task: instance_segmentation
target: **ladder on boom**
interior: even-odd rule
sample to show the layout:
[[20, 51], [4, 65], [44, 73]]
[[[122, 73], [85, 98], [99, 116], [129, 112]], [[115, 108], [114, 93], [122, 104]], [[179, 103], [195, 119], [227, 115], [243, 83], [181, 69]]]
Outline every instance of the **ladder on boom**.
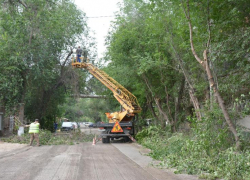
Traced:
[[141, 107], [140, 107], [136, 97], [124, 87], [111, 77], [103, 71], [94, 66], [93, 64], [85, 62], [81, 58], [81, 62], [76, 62], [76, 60], [73, 56], [72, 61], [72, 66], [75, 68], [83, 68], [87, 70], [96, 78], [109, 89], [113, 92], [113, 95], [121, 105], [123, 108], [125, 112], [122, 114], [126, 115], [130, 115], [133, 116], [133, 114], [136, 114], [141, 112]]

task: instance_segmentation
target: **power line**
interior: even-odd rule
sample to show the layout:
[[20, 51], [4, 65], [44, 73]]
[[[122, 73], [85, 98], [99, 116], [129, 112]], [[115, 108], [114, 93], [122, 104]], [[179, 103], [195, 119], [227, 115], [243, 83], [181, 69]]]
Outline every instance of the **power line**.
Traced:
[[114, 16], [96, 16], [94, 17], [85, 17], [88, 18], [101, 18], [112, 17], [116, 17]]

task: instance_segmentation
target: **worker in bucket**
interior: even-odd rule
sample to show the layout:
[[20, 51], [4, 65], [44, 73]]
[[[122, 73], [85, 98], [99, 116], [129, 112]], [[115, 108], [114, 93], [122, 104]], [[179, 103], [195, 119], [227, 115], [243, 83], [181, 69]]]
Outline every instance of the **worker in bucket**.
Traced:
[[79, 47], [81, 46], [79, 46], [76, 51], [77, 57], [77, 62], [81, 62], [81, 59], [80, 58], [82, 54], [82, 49]]
[[40, 124], [38, 119], [35, 119], [35, 122], [31, 123], [30, 125], [26, 125], [25, 127], [29, 127], [30, 140], [30, 144], [28, 145], [32, 146], [34, 138], [37, 142], [37, 146], [40, 146], [39, 141], [39, 130]]
[[88, 52], [86, 48], [84, 46], [83, 50], [84, 62], [87, 62], [87, 58]]

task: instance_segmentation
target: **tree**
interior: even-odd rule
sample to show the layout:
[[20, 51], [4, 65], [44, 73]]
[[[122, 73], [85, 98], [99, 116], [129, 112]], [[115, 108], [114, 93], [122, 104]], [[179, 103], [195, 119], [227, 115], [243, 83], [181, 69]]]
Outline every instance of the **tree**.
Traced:
[[203, 53], [203, 60], [198, 56], [195, 50], [193, 39], [193, 29], [191, 21], [189, 4], [189, 0], [187, 0], [186, 8], [184, 8], [184, 10], [186, 17], [188, 21], [190, 34], [190, 43], [192, 52], [195, 58], [202, 67], [203, 68], [207, 75], [208, 81], [211, 87], [219, 105], [223, 113], [225, 119], [228, 125], [230, 130], [233, 134], [236, 142], [236, 146], [239, 150], [240, 146], [240, 140], [235, 127], [230, 117], [226, 108], [223, 100], [219, 92], [215, 82], [214, 79], [211, 69], [211, 67], [209, 64], [209, 60], [207, 54], [209, 50], [211, 34], [210, 27], [209, 10], [209, 5], [207, 6], [208, 10], [208, 39], [207, 43], [206, 48]]
[[[121, 77], [121, 82], [125, 83], [127, 87], [132, 87], [136, 84], [140, 84], [138, 87], [140, 91], [139, 97], [147, 97], [141, 99], [142, 104], [147, 104], [147, 106], [141, 106], [146, 108], [151, 109], [152, 115], [163, 128], [166, 124], [166, 122], [171, 126], [173, 131], [175, 131], [177, 122], [182, 120], [182, 113], [178, 112], [182, 101], [184, 90], [185, 81], [183, 81], [183, 76], [173, 58], [168, 50], [168, 44], [166, 44], [166, 40], [169, 36], [164, 32], [169, 24], [165, 24], [168, 16], [162, 13], [163, 9], [166, 8], [157, 7], [153, 4], [146, 3], [142, 1], [125, 1], [125, 6], [122, 10], [121, 14], [117, 19], [112, 34], [108, 39], [109, 46], [108, 59], [112, 59], [112, 61], [109, 65], [110, 69], [113, 67], [120, 72], [113, 75], [116, 77]], [[156, 107], [156, 112], [152, 106], [152, 102]]]
[[69, 63], [72, 52], [77, 43], [82, 43], [83, 38], [82, 33], [86, 40], [85, 46], [89, 45], [90, 49], [92, 45], [88, 35], [88, 28], [86, 24], [85, 14], [77, 9], [76, 5], [69, 0], [57, 1], [59, 0], [47, 1], [33, 1], [7, 1], [1, 4], [1, 17], [0, 26], [1, 32], [0, 44], [3, 45], [0, 52], [1, 56], [0, 60], [1, 66], [1, 72], [5, 72], [1, 76], [0, 95], [5, 104], [12, 112], [16, 109], [19, 114], [20, 120], [23, 120], [24, 110], [27, 118], [31, 119], [35, 118], [52, 120], [57, 113], [57, 105], [63, 102], [69, 88], [73, 86], [76, 74], [71, 67], [67, 67]]
[[[214, 100], [212, 96], [214, 93], [211, 85], [216, 86], [220, 85], [219, 93], [225, 94], [225, 101], [229, 106], [235, 93], [246, 92], [248, 91], [246, 79], [249, 75], [249, 59], [247, 54], [249, 47], [243, 37], [247, 36], [249, 21], [248, 9], [245, 5], [247, 1], [243, 0], [238, 3], [231, 1], [222, 2], [218, 1], [195, 1], [191, 3], [190, 16], [195, 26], [192, 27], [192, 41], [195, 45], [196, 58], [203, 56], [203, 50], [206, 49], [208, 53], [207, 59], [211, 60], [208, 66], [202, 66], [194, 60], [194, 51], [190, 50], [190, 28], [186, 27], [187, 19], [181, 7], [183, 2], [168, 0], [164, 1], [158, 0], [143, 1], [125, 0], [123, 6], [114, 23], [113, 28], [107, 40], [109, 46], [107, 57], [110, 60], [109, 69], [115, 69], [112, 77], [119, 78], [126, 86], [132, 88], [135, 93], [140, 88], [139, 99], [142, 104], [148, 104], [148, 109], [152, 109], [149, 105], [157, 106], [156, 111], [152, 110], [152, 116], [159, 120], [164, 127], [163, 122], [166, 121], [172, 125], [178, 123], [177, 121], [185, 120], [189, 113], [181, 113], [177, 116], [178, 112], [182, 109], [186, 112], [194, 108], [197, 118], [201, 121], [205, 105], [210, 104], [211, 111]], [[244, 50], [240, 50], [234, 46], [241, 47], [243, 44]], [[208, 81], [212, 75], [215, 82]], [[235, 131], [231, 127], [231, 132], [236, 135]], [[210, 67], [212, 71], [209, 72], [206, 67]], [[229, 67], [225, 72], [225, 66]], [[192, 105], [188, 102], [190, 98]], [[218, 61], [219, 57], [223, 61]], [[243, 61], [238, 61], [240, 57]], [[236, 75], [236, 79], [231, 75]], [[137, 87], [135, 84], [141, 84]]]

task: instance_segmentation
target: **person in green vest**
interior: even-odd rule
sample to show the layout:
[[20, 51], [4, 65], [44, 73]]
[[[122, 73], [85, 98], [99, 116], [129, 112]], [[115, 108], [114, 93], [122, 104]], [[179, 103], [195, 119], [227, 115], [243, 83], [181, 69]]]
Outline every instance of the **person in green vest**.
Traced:
[[27, 125], [24, 127], [29, 127], [30, 140], [30, 144], [29, 144], [31, 147], [34, 139], [37, 141], [37, 146], [40, 146], [39, 141], [39, 126], [40, 128], [39, 120], [37, 119], [34, 120], [36, 121], [30, 124], [31, 125]]

